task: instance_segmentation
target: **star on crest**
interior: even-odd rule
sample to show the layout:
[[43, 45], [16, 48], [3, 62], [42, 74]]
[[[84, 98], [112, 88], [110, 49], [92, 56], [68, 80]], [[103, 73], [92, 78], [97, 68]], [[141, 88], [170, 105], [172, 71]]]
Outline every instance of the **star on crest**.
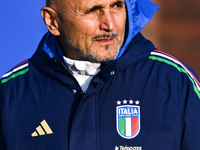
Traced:
[[133, 102], [135, 101], [131, 100], [130, 99], [129, 104], [133, 104]]
[[121, 101], [118, 100], [117, 103], [117, 105], [121, 105]]
[[125, 100], [123, 102], [124, 104], [128, 104], [126, 103], [129, 101]]
[[135, 101], [135, 104], [138, 105], [140, 104], [140, 101], [136, 100], [138, 101]]

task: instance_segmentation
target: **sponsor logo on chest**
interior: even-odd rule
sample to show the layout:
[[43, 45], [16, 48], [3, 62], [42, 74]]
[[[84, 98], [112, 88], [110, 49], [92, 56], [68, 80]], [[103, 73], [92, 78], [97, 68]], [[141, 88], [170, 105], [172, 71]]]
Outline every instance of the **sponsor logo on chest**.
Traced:
[[132, 147], [124, 146], [126, 147], [122, 146], [118, 146], [120, 147], [116, 146], [115, 149], [116, 150], [142, 150], [142, 147], [135, 147], [137, 146]]

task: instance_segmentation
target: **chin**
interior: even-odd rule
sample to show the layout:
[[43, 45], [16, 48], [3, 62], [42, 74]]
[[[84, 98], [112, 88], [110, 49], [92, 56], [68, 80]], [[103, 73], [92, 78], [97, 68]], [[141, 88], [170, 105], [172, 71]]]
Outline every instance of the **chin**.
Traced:
[[115, 59], [118, 53], [114, 54], [116, 55], [110, 55], [106, 54], [103, 56], [89, 55], [86, 56], [86, 57], [89, 61], [96, 62], [104, 62], [108, 61], [113, 60]]

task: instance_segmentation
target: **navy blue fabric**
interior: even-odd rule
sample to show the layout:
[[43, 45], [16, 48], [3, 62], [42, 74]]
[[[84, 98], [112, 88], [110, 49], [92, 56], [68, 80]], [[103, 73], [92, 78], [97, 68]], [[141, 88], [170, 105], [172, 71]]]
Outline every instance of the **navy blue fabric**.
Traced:
[[[122, 56], [117, 59], [102, 65], [101, 71], [93, 79], [90, 84], [86, 93], [83, 93], [75, 78], [71, 74], [69, 70], [63, 63], [60, 57], [61, 53], [53, 45], [49, 46], [45, 40], [49, 35], [45, 35], [41, 41], [36, 52], [31, 58], [27, 60], [28, 66], [28, 72], [13, 71], [13, 69], [1, 79], [0, 100], [0, 150], [75, 150], [79, 149], [84, 150], [121, 150], [125, 149], [148, 150], [197, 150], [200, 146], [200, 114], [200, 101], [198, 91], [194, 91], [194, 84], [187, 74], [181, 72], [175, 67], [164, 62], [150, 59], [152, 52], [156, 49], [152, 43], [144, 38], [140, 33], [137, 33], [128, 44]], [[121, 136], [117, 130], [117, 113], [118, 101], [122, 102], [132, 100], [140, 109], [140, 129], [139, 134], [132, 138], [128, 139]], [[48, 134], [45, 130], [44, 135], [40, 135], [36, 128], [41, 127], [44, 132], [45, 127], [40, 123], [45, 120], [54, 133]], [[39, 134], [36, 137], [31, 134], [35, 132]], [[43, 48], [46, 43], [48, 49]], [[15, 68], [19, 69], [21, 64]]]
[[[195, 150], [199, 147], [200, 119], [199, 115], [200, 101], [193, 88], [192, 84], [187, 76], [181, 73], [174, 67], [164, 63], [148, 59], [149, 55], [155, 48], [151, 42], [146, 40], [139, 32], [135, 37], [122, 57], [103, 66], [101, 71], [92, 81], [87, 92], [82, 94], [81, 89], [76, 81], [59, 59], [55, 58], [50, 58], [43, 49], [43, 39], [37, 51], [29, 61], [29, 71], [25, 74], [12, 79], [1, 85], [0, 97], [1, 141], [1, 150], [7, 150], [71, 150], [81, 149], [110, 150], [122, 147], [134, 147], [151, 150]], [[140, 122], [141, 128], [139, 133], [134, 139], [127, 139], [123, 138], [117, 133], [116, 124], [116, 108], [119, 101], [127, 100], [140, 101], [140, 109], [141, 113]], [[52, 134], [35, 137], [31, 136], [42, 120], [46, 120], [54, 133]]]

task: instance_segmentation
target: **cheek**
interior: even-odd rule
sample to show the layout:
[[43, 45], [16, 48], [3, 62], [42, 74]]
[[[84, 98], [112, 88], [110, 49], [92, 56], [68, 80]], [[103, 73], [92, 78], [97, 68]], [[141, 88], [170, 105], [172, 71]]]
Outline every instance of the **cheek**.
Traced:
[[125, 29], [126, 17], [126, 13], [124, 12], [120, 14], [121, 15], [116, 16], [115, 21], [116, 25], [119, 30], [124, 30]]
[[79, 26], [82, 31], [85, 32], [85, 35], [90, 36], [94, 36], [96, 32], [97, 34], [99, 27], [99, 25], [98, 20], [95, 20], [95, 18], [93, 19], [86, 19], [88, 20], [84, 19], [80, 21], [80, 26]]
[[122, 20], [121, 18], [121, 22], [118, 22], [119, 27], [122, 31], [123, 33], [125, 30], [126, 19], [124, 19]]
[[80, 47], [78, 48], [82, 51], [85, 51], [91, 44], [91, 39], [93, 35], [90, 29], [90, 27], [88, 28], [87, 29], [85, 25], [84, 28], [82, 25], [77, 28], [74, 28], [73, 26], [73, 28], [70, 32], [70, 40], [73, 46], [74, 45], [76, 47]]
[[76, 31], [77, 36], [74, 36], [74, 40], [76, 40], [77, 44], [78, 42], [80, 46], [84, 49], [86, 49], [91, 46], [92, 42], [92, 37], [94, 37], [98, 32], [98, 25], [92, 21], [82, 21], [77, 30]]

